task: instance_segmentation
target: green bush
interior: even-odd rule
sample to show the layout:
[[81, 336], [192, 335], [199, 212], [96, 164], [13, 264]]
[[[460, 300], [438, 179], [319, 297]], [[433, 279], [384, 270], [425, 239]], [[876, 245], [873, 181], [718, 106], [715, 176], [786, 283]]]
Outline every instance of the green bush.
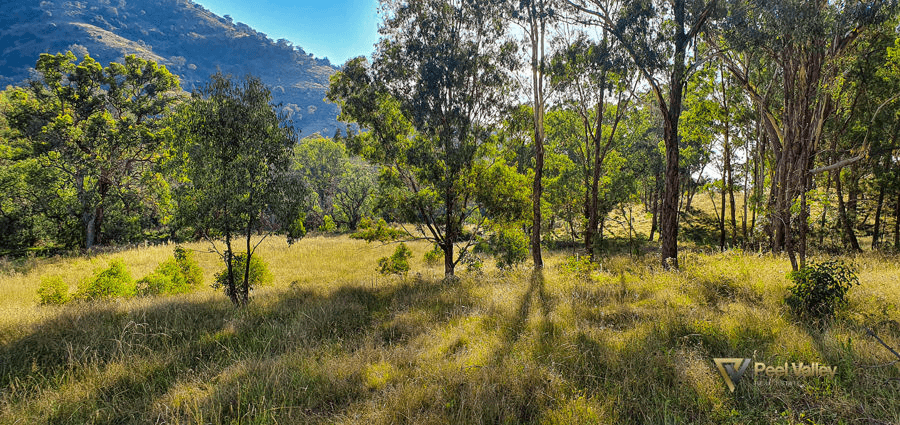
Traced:
[[444, 259], [444, 253], [439, 245], [435, 244], [432, 250], [429, 251], [424, 254], [424, 261], [427, 265], [432, 266], [436, 266], [443, 263]]
[[174, 257], [163, 262], [150, 274], [137, 282], [138, 292], [143, 295], [170, 294], [188, 293], [202, 282], [202, 270], [193, 257], [193, 253], [177, 246], [174, 251]]
[[193, 255], [193, 252], [187, 250], [177, 245], [173, 253], [176, 264], [180, 270], [188, 286], [194, 287], [200, 285], [203, 281], [203, 272]]
[[82, 282], [76, 296], [80, 299], [86, 300], [101, 299], [106, 299], [118, 297], [128, 297], [136, 295], [136, 286], [125, 264], [119, 258], [111, 261], [109, 268], [96, 272], [93, 278]]
[[337, 226], [333, 219], [330, 215], [325, 215], [323, 219], [323, 224], [318, 227], [318, 231], [325, 233], [333, 233], [337, 231]]
[[43, 305], [54, 304], [59, 305], [64, 304], [69, 301], [69, 286], [58, 276], [52, 276], [50, 277], [43, 277], [37, 292], [39, 302]]
[[566, 262], [560, 265], [561, 269], [566, 273], [577, 276], [584, 279], [588, 279], [595, 265], [590, 261], [590, 257], [586, 255], [581, 256], [574, 256], [566, 258]]
[[529, 241], [525, 234], [521, 229], [512, 227], [500, 227], [489, 237], [489, 246], [497, 262], [497, 267], [501, 269], [517, 266], [525, 261], [529, 252]]
[[794, 283], [789, 289], [790, 293], [785, 302], [800, 317], [818, 320], [827, 320], [834, 316], [835, 310], [839, 307], [846, 305], [846, 293], [855, 285], [859, 285], [859, 281], [854, 270], [840, 260], [832, 260], [807, 265], [799, 270], [789, 273], [788, 278]]
[[385, 221], [384, 219], [380, 219], [376, 222], [369, 218], [363, 218], [360, 222], [357, 233], [352, 233], [350, 237], [354, 239], [361, 239], [370, 242], [376, 241], [387, 242], [394, 240], [405, 235], [405, 232], [391, 228]]
[[388, 257], [384, 257], [378, 260], [379, 273], [384, 274], [405, 274], [410, 270], [408, 259], [412, 257], [412, 252], [404, 243], [400, 243], [392, 256]]
[[[273, 282], [273, 276], [268, 270], [268, 266], [258, 253], [251, 256], [248, 283], [249, 289], [253, 289], [258, 286], [263, 286]], [[244, 276], [246, 264], [246, 253], [242, 252], [234, 255], [232, 265], [236, 287], [241, 287]], [[224, 288], [227, 295], [231, 295], [227, 284], [228, 280], [228, 271], [227, 266], [215, 275], [215, 280], [213, 286], [214, 289]]]

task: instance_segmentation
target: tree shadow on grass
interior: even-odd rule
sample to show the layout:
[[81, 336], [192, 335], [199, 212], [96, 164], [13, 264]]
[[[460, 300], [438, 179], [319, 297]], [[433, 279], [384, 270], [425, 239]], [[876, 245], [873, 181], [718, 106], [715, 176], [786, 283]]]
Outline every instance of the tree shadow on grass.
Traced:
[[[297, 288], [274, 295], [276, 299], [260, 299], [243, 309], [235, 309], [225, 298], [194, 301], [177, 298], [152, 300], [148, 304], [124, 309], [105, 302], [64, 307], [58, 314], [24, 330], [4, 330], [2, 334], [13, 336], [0, 347], [0, 386], [3, 403], [39, 416], [34, 421], [59, 423], [88, 422], [100, 423], [155, 422], [149, 412], [169, 407], [175, 387], [186, 382], [201, 382], [209, 402], [199, 407], [222, 420], [256, 418], [266, 423], [267, 418], [284, 417], [297, 418], [291, 409], [299, 407], [300, 418], [337, 412], [364, 395], [360, 370], [348, 370], [331, 377], [323, 367], [333, 367], [340, 364], [304, 363], [303, 354], [323, 353], [340, 360], [360, 347], [370, 332], [379, 328], [398, 309], [423, 309], [433, 321], [447, 320], [465, 311], [458, 307], [470, 301], [453, 284], [409, 280], [379, 288], [343, 285], [324, 295]], [[273, 381], [274, 369], [295, 370]], [[40, 401], [44, 407], [25, 409], [27, 405]], [[297, 387], [309, 389], [306, 396], [296, 394]]]

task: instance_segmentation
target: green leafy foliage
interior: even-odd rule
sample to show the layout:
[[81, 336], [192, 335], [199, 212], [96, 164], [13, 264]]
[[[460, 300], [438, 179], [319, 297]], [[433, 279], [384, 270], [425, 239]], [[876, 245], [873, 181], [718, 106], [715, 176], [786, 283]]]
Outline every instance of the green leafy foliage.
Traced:
[[841, 260], [831, 260], [818, 263], [812, 263], [788, 274], [789, 279], [794, 283], [789, 289], [790, 293], [786, 301], [795, 314], [801, 317], [820, 321], [829, 319], [833, 317], [836, 309], [847, 304], [846, 293], [855, 285], [859, 285], [859, 281], [855, 271]]
[[432, 250], [428, 251], [424, 254], [424, 261], [426, 265], [432, 266], [436, 266], [443, 263], [444, 257], [444, 253], [439, 245], [435, 244]]
[[75, 298], [83, 300], [108, 299], [122, 297], [130, 297], [136, 294], [136, 286], [125, 263], [118, 259], [113, 259], [108, 268], [95, 273], [94, 277], [85, 281], [81, 284]]
[[[180, 137], [177, 152], [182, 162], [186, 183], [179, 191], [179, 213], [182, 219], [199, 229], [211, 240], [224, 240], [224, 253], [233, 252], [232, 240], [243, 237], [247, 244], [254, 232], [287, 232], [290, 243], [302, 236], [304, 227], [298, 223], [307, 209], [307, 192], [300, 175], [291, 170], [291, 161], [297, 134], [283, 113], [279, 113], [271, 102], [271, 91], [256, 77], [248, 76], [239, 82], [217, 73], [207, 86], [195, 94], [191, 102], [185, 105], [174, 122]], [[237, 274], [225, 273], [228, 294], [235, 305], [247, 304], [252, 282], [234, 280]], [[235, 266], [229, 263], [237, 258], [226, 254], [223, 258], [227, 268]]]
[[407, 244], [401, 242], [393, 254], [389, 257], [384, 257], [378, 260], [378, 269], [380, 273], [385, 275], [392, 274], [406, 274], [410, 268], [408, 261], [412, 256], [412, 251], [405, 245]]
[[585, 255], [586, 256], [576, 256], [568, 257], [565, 262], [560, 266], [563, 271], [572, 275], [585, 279], [589, 277], [594, 265], [591, 261], [590, 257]]
[[[39, 76], [27, 89], [11, 89], [9, 106], [4, 112], [19, 149], [11, 164], [22, 177], [14, 187], [13, 195], [27, 206], [22, 212], [64, 223], [59, 234], [44, 228], [40, 220], [24, 220], [21, 225], [38, 226], [35, 230], [53, 237], [57, 243], [90, 249], [94, 244], [110, 241], [134, 241], [145, 237], [142, 230], [166, 222], [168, 213], [168, 185], [156, 176], [156, 166], [166, 150], [171, 134], [161, 118], [178, 99], [179, 79], [162, 66], [129, 54], [122, 63], [114, 62], [105, 67], [88, 55], [77, 63], [74, 53], [42, 54], [34, 66]], [[80, 234], [78, 238], [70, 238], [71, 233]]]
[[176, 294], [189, 292], [202, 282], [202, 269], [193, 257], [193, 253], [181, 247], [175, 247], [174, 257], [163, 262], [150, 274], [137, 282], [137, 292], [143, 295]]
[[498, 268], [503, 269], [514, 267], [524, 262], [528, 256], [529, 250], [529, 241], [525, 233], [521, 228], [515, 227], [502, 226], [495, 229], [494, 233], [488, 238], [488, 243], [490, 251], [496, 259]]
[[[370, 66], [363, 57], [350, 60], [332, 77], [327, 98], [341, 106], [341, 120], [356, 123], [369, 130], [349, 143], [354, 151], [373, 163], [392, 169], [390, 174], [397, 177], [396, 203], [402, 214], [401, 220], [415, 225], [415, 229], [422, 238], [443, 244], [446, 255], [453, 257], [455, 244], [464, 241], [464, 223], [478, 211], [474, 198], [481, 147], [490, 139], [494, 129], [493, 118], [502, 113], [509, 87], [509, 69], [515, 66], [516, 46], [504, 37], [503, 5], [495, 2], [448, 2], [441, 0], [429, 0], [409, 3], [384, 3], [386, 20], [382, 28], [382, 38]], [[457, 260], [445, 262], [445, 276], [453, 276]]]
[[360, 221], [359, 230], [351, 235], [351, 238], [364, 240], [368, 242], [379, 241], [384, 242], [388, 242], [404, 236], [405, 232], [394, 229], [388, 226], [384, 219], [378, 219], [376, 222], [369, 218], [364, 218]]
[[50, 276], [41, 278], [41, 283], [37, 291], [38, 300], [41, 305], [48, 305], [52, 304], [59, 305], [67, 303], [70, 299], [69, 294], [69, 286], [58, 276]]
[[336, 224], [330, 215], [325, 215], [323, 219], [323, 223], [319, 226], [318, 231], [326, 233], [333, 233], [337, 231], [337, 226]]
[[[232, 259], [232, 265], [235, 281], [244, 282], [240, 287], [246, 286], [250, 291], [258, 286], [263, 286], [269, 284], [273, 281], [273, 275], [269, 272], [267, 263], [257, 254], [251, 256], [248, 277], [245, 283], [244, 276], [247, 267], [246, 258], [246, 253], [241, 252], [234, 255]], [[229, 280], [229, 276], [228, 269], [226, 268], [216, 274], [212, 288], [217, 289], [224, 288], [226, 295], [231, 296], [231, 288], [228, 284]]]

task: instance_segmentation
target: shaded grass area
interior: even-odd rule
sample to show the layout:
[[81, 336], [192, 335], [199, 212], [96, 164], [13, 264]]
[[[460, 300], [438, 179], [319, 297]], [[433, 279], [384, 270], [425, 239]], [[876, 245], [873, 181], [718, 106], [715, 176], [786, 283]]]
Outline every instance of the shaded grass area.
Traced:
[[[872, 328], [889, 344], [900, 347], [900, 285], [895, 257], [862, 256], [851, 259], [859, 266], [862, 285], [850, 292], [850, 307], [828, 328], [816, 329], [797, 324], [784, 305], [789, 265], [784, 259], [733, 252], [713, 254], [685, 253], [680, 272], [659, 272], [652, 257], [607, 256], [598, 269], [578, 276], [565, 271], [563, 254], [551, 254], [544, 272], [490, 270], [446, 281], [433, 277], [436, 271], [414, 261], [412, 273], [403, 279], [372, 276], [376, 259], [392, 247], [365, 248], [343, 238], [304, 241], [308, 246], [284, 248], [281, 241], [268, 242], [270, 268], [277, 271], [275, 286], [258, 291], [249, 307], [237, 311], [222, 294], [206, 291], [170, 297], [153, 297], [56, 307], [28, 307], [33, 312], [6, 319], [0, 331], [0, 423], [55, 423], [631, 423], [900, 423], [900, 369], [885, 349], [862, 332], [862, 325]], [[713, 365], [712, 357], [750, 357], [766, 363], [817, 362], [840, 367], [836, 380], [812, 379], [791, 383], [745, 378], [731, 394]], [[412, 245], [417, 262], [429, 247]], [[322, 262], [321, 278], [306, 265]], [[342, 258], [353, 266], [336, 272]]]

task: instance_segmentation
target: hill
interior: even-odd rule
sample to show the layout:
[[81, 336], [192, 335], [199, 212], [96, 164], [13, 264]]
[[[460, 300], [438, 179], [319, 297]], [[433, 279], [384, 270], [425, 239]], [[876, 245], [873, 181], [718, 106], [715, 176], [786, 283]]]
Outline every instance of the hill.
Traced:
[[87, 0], [79, 1], [57, 0], [0, 0], [0, 54], [0, 87], [20, 84], [33, 75], [32, 69], [40, 54], [72, 51], [81, 59], [86, 52], [105, 65], [112, 61], [121, 61], [126, 54], [133, 54], [162, 64], [180, 77], [185, 91], [203, 85], [217, 70], [237, 76], [249, 73], [258, 76], [272, 88], [275, 101], [280, 103], [304, 136], [317, 132], [330, 136], [337, 127], [337, 106], [323, 100], [330, 76], [338, 69], [326, 59], [320, 59], [283, 39], [275, 41], [245, 24], [215, 14], [189, 0]]

